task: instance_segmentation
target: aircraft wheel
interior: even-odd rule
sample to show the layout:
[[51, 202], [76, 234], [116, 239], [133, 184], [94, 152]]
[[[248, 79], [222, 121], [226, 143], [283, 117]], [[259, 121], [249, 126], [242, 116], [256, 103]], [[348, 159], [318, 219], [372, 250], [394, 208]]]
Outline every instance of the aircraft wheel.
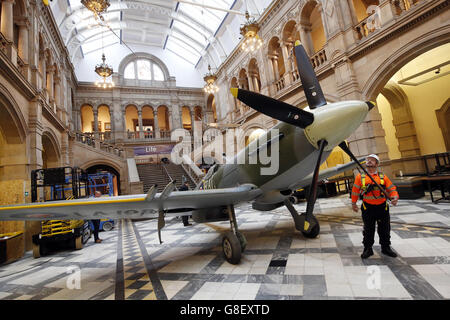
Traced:
[[237, 236], [232, 232], [227, 232], [223, 238], [222, 242], [223, 252], [226, 260], [231, 264], [237, 264], [240, 262], [242, 250], [240, 242]]
[[244, 252], [245, 249], [247, 244], [247, 241], [245, 237], [242, 233], [238, 232], [237, 231], [237, 235], [236, 233], [238, 239], [240, 243], [241, 249], [241, 253]]
[[316, 218], [314, 218], [315, 222], [316, 223], [314, 227], [312, 227], [311, 231], [307, 233], [303, 231], [302, 232], [303, 235], [308, 238], [315, 238], [319, 235], [320, 231], [320, 225]]

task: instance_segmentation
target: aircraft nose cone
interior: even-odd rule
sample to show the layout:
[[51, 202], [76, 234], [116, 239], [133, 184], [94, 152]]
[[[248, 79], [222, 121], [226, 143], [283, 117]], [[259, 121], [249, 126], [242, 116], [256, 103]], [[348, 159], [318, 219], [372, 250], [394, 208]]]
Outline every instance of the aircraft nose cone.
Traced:
[[323, 107], [312, 110], [314, 113], [314, 122], [305, 129], [305, 134], [312, 145], [313, 145], [317, 148], [318, 141], [324, 139], [329, 143], [325, 149], [326, 150], [331, 150], [340, 143], [346, 139], [361, 125], [370, 109], [376, 105], [374, 103], [372, 106], [363, 101], [343, 101], [340, 102], [329, 104]]

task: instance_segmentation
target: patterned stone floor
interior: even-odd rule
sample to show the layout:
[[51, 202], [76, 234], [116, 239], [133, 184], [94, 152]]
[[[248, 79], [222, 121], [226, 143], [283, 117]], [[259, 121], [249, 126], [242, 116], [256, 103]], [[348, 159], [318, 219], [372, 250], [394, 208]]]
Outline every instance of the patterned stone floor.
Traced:
[[[433, 204], [427, 197], [417, 200], [400, 200], [398, 207], [391, 207], [391, 242], [399, 257], [394, 259], [381, 254], [376, 235], [375, 255], [366, 260], [361, 260], [362, 222], [359, 214], [351, 212], [349, 200], [346, 196], [318, 200], [315, 212], [321, 224], [321, 235], [316, 239], [307, 239], [294, 229], [293, 220], [284, 206], [268, 213], [252, 210], [250, 204], [241, 205], [236, 211], [239, 227], [249, 242], [239, 265], [230, 265], [224, 260], [221, 248], [221, 234], [228, 230], [229, 222], [202, 224], [184, 227], [180, 218], [170, 218], [162, 232], [163, 244], [159, 244], [155, 220], [118, 221], [113, 231], [99, 233], [104, 242], [95, 245], [92, 238], [81, 251], [61, 250], [35, 260], [29, 251], [21, 260], [0, 267], [0, 299], [66, 300], [219, 300], [302, 299], [450, 299], [450, 203]], [[299, 211], [304, 211], [306, 203], [295, 205]]]

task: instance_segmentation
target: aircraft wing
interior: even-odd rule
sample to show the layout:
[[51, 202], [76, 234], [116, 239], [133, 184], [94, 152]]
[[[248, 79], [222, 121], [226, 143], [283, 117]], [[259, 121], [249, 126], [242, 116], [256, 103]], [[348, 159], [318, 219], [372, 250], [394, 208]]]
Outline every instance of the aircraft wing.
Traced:
[[129, 218], [146, 218], [157, 217], [161, 209], [167, 214], [180, 215], [184, 212], [188, 212], [197, 209], [212, 208], [251, 200], [263, 193], [255, 185], [245, 184], [237, 187], [219, 189], [167, 192], [167, 187], [162, 193], [150, 192], [146, 194], [81, 199], [22, 204], [0, 207], [0, 220], [70, 220], [97, 219], [108, 218], [112, 219]]
[[[332, 177], [342, 172], [353, 169], [358, 166], [356, 162], [352, 161], [351, 162], [344, 164], [338, 165], [334, 167], [325, 169], [326, 170], [321, 170], [319, 173], [318, 181]], [[290, 187], [291, 190], [295, 190], [301, 188], [301, 187], [305, 187], [311, 184], [313, 173], [311, 173], [311, 174], [302, 179], [300, 182]], [[365, 163], [365, 157], [363, 158], [359, 158], [358, 161], [363, 164]]]

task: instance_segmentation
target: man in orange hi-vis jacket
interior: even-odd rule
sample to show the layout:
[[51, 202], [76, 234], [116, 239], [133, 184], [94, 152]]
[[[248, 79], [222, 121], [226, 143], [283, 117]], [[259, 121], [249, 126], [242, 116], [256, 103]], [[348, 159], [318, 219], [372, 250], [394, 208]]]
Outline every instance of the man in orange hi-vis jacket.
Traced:
[[[366, 157], [366, 164], [367, 170], [371, 177], [368, 177], [364, 174], [357, 174], [352, 190], [352, 207], [353, 211], [358, 212], [357, 202], [360, 197], [363, 201], [361, 207], [364, 226], [363, 229], [363, 240], [364, 250], [360, 258], [365, 259], [373, 255], [372, 247], [374, 243], [375, 227], [376, 222], [378, 226], [378, 233], [383, 254], [396, 258], [397, 254], [390, 248], [390, 222], [389, 207], [385, 193], [388, 195], [393, 205], [397, 205], [399, 197], [395, 187], [387, 176], [378, 172], [379, 159], [377, 155], [373, 154]], [[374, 179], [385, 191], [380, 190], [378, 186], [371, 180]]]

